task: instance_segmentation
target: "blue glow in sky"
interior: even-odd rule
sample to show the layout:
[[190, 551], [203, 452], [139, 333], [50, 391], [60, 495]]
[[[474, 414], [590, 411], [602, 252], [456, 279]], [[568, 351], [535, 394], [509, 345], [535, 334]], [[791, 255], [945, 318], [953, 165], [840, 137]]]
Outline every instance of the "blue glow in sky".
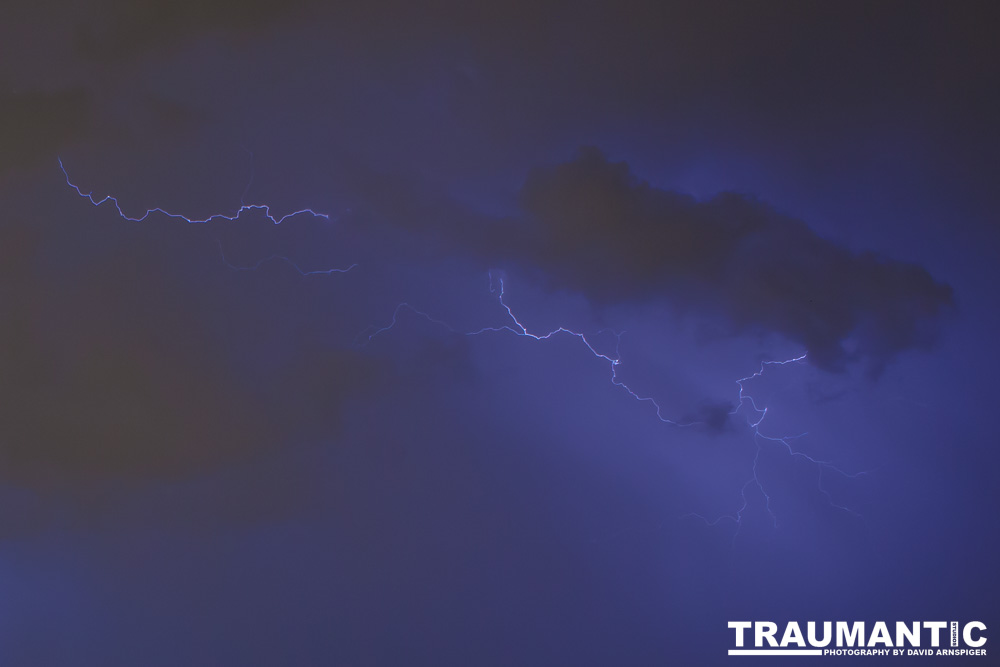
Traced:
[[111, 0], [68, 11], [39, 4], [0, 26], [0, 175], [0, 370], [0, 526], [0, 663], [32, 665], [513, 665], [709, 665], [727, 662], [732, 620], [977, 620], [996, 627], [996, 450], [992, 410], [997, 353], [995, 182], [998, 148], [997, 46], [989, 30], [992, 6], [682, 3], [481, 5], [384, 3], [352, 9], [299, 0], [274, 7], [217, 0], [130, 6]]

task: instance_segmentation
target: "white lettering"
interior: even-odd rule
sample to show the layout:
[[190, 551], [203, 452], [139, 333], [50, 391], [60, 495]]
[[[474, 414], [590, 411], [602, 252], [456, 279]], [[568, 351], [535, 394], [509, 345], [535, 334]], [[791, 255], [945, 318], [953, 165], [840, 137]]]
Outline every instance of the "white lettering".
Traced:
[[939, 621], [935, 622], [924, 622], [923, 627], [931, 630], [931, 646], [936, 647], [940, 646], [940, 631], [948, 626], [947, 622]]
[[759, 647], [763, 646], [763, 640], [767, 639], [769, 646], [777, 648], [778, 644], [774, 637], [777, 631], [777, 625], [772, 622], [755, 622], [755, 646]]
[[980, 632], [985, 631], [986, 627], [982, 622], [974, 621], [965, 625], [963, 632], [963, 638], [966, 645], [975, 648], [982, 646], [987, 641], [986, 637], [981, 637], [977, 640], [972, 639], [972, 634], [971, 630], [974, 628], [978, 629]]
[[896, 622], [896, 646], [903, 647], [904, 637], [911, 647], [920, 647], [920, 622], [912, 622], [912, 629], [904, 622]]
[[828, 645], [833, 638], [832, 627], [832, 623], [828, 621], [823, 622], [823, 636], [822, 640], [817, 640], [815, 630], [816, 632], [816, 622], [808, 622], [807, 627], [808, 641], [811, 646], [818, 647], [824, 647]]
[[875, 623], [873, 631], [866, 646], [871, 647], [877, 644], [881, 644], [888, 647], [892, 646], [892, 640], [887, 628], [885, 622], [880, 621]]
[[837, 631], [837, 646], [863, 646], [864, 632], [865, 622], [855, 622], [850, 627], [850, 632], [848, 632], [848, 622], [837, 621], [836, 625]]
[[738, 647], [744, 647], [744, 630], [752, 626], [752, 622], [728, 622], [728, 628], [736, 630], [736, 641], [735, 645]]
[[796, 646], [803, 647], [807, 646], [803, 637], [801, 631], [797, 622], [793, 621], [787, 624], [780, 645], [783, 648], [789, 646], [790, 643], [795, 643]]

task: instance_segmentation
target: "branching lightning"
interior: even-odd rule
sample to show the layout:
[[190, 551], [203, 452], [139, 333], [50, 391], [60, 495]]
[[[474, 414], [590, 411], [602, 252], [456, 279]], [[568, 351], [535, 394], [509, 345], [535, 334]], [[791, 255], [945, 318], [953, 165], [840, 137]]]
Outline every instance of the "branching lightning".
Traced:
[[[817, 488], [832, 508], [863, 518], [856, 510], [835, 502], [831, 494], [823, 485], [824, 474], [829, 471], [849, 479], [857, 479], [871, 472], [848, 473], [826, 460], [817, 459], [792, 447], [790, 441], [806, 435], [782, 436], [765, 435], [760, 429], [768, 414], [768, 407], [759, 405], [756, 399], [747, 392], [746, 384], [763, 375], [768, 367], [798, 364], [807, 358], [803, 355], [781, 361], [764, 361], [756, 372], [735, 381], [739, 389], [736, 406], [729, 414], [734, 417], [742, 411], [746, 416], [746, 424], [752, 434], [755, 449], [750, 478], [740, 487], [742, 505], [731, 514], [724, 514], [711, 519], [700, 514], [690, 513], [682, 516], [698, 518], [710, 527], [726, 521], [734, 523], [733, 546], [740, 533], [744, 514], [751, 504], [746, 491], [755, 486], [764, 500], [764, 505], [774, 527], [778, 528], [778, 518], [771, 507], [771, 497], [758, 473], [761, 452], [766, 444], [779, 445], [790, 457], [802, 459], [815, 466], [818, 475]], [[402, 312], [407, 311], [456, 335], [473, 336], [503, 332], [540, 342], [561, 337], [579, 340], [592, 356], [609, 366], [611, 384], [625, 391], [634, 401], [651, 404], [659, 422], [677, 427], [688, 427], [703, 423], [699, 421], [676, 421], [665, 416], [663, 407], [655, 398], [640, 394], [621, 379], [618, 374], [622, 362], [621, 345], [624, 332], [612, 331], [616, 341], [613, 353], [601, 352], [592, 341], [592, 337], [604, 333], [607, 329], [596, 332], [589, 339], [587, 334], [561, 326], [546, 333], [532, 333], [515, 314], [506, 300], [503, 278], [489, 273], [489, 291], [495, 294], [508, 320], [505, 324], [484, 327], [473, 331], [461, 331], [406, 302], [397, 305], [388, 324], [380, 327], [369, 327], [357, 337], [365, 344], [371, 343], [375, 338], [397, 327]], [[194, 224], [223, 220], [234, 221], [247, 212], [258, 211], [276, 225], [296, 216], [305, 214], [329, 220], [330, 215], [305, 208], [277, 217], [272, 214], [269, 204], [244, 204], [249, 181], [238, 209], [232, 214], [215, 214], [203, 219], [196, 219], [158, 207], [149, 209], [137, 217], [126, 215], [116, 197], [109, 195], [98, 198], [73, 183], [61, 159], [59, 165], [67, 183], [78, 195], [98, 207], [110, 201], [122, 219], [133, 222], [142, 222], [155, 213]], [[346, 273], [359, 266], [355, 263], [345, 268], [305, 270], [286, 255], [272, 255], [247, 266], [234, 265], [227, 259], [220, 241], [219, 248], [223, 263], [234, 271], [255, 271], [267, 263], [277, 261], [286, 263], [302, 276], [326, 275]]]
[[848, 479], [857, 479], [870, 473], [870, 471], [851, 473], [845, 471], [828, 461], [817, 459], [792, 447], [789, 441], [809, 435], [805, 433], [788, 436], [771, 436], [761, 433], [761, 426], [768, 413], [768, 406], [760, 407], [754, 397], [747, 393], [746, 383], [762, 376], [768, 366], [781, 366], [803, 362], [808, 355], [804, 354], [797, 357], [781, 361], [763, 361], [756, 372], [735, 381], [739, 388], [737, 405], [729, 415], [735, 416], [748, 404], [746, 423], [752, 433], [755, 451], [752, 467], [752, 476], [741, 486], [741, 498], [744, 504], [732, 514], [727, 514], [711, 519], [696, 513], [687, 513], [684, 517], [694, 517], [700, 519], [710, 526], [714, 526], [723, 521], [732, 521], [736, 527], [733, 537], [734, 545], [742, 527], [743, 514], [749, 508], [749, 501], [746, 494], [749, 487], [755, 486], [764, 499], [764, 504], [774, 528], [778, 528], [778, 519], [771, 507], [771, 497], [760, 478], [758, 472], [758, 466], [763, 443], [778, 443], [791, 457], [804, 459], [815, 466], [817, 471], [817, 489], [825, 498], [829, 506], [837, 510], [849, 513], [863, 521], [864, 517], [853, 509], [835, 502], [831, 494], [823, 485], [824, 471], [829, 470]]
[[[403, 310], [408, 310], [432, 323], [442, 326], [453, 333], [468, 336], [476, 336], [488, 333], [505, 332], [539, 341], [548, 340], [558, 335], [562, 335], [578, 339], [592, 355], [609, 365], [611, 382], [624, 390], [637, 401], [651, 404], [655, 409], [655, 414], [660, 421], [675, 426], [691, 426], [700, 422], [678, 422], [664, 416], [662, 407], [654, 398], [640, 395], [618, 377], [618, 370], [621, 364], [620, 345], [624, 332], [612, 331], [616, 338], [615, 351], [613, 355], [600, 352], [584, 333], [561, 327], [543, 334], [531, 333], [515, 315], [504, 299], [505, 295], [503, 279], [490, 273], [490, 292], [498, 295], [498, 299], [512, 324], [488, 327], [468, 332], [459, 331], [447, 323], [413, 307], [408, 303], [401, 303], [396, 307], [390, 324], [380, 328], [370, 328], [358, 336], [368, 342], [397, 325], [399, 313]], [[595, 333], [603, 333], [606, 329]]]
[[[772, 436], [761, 433], [761, 427], [768, 413], [767, 406], [760, 407], [753, 396], [747, 393], [746, 383], [762, 376], [768, 367], [795, 364], [805, 361], [806, 353], [790, 359], [779, 361], [763, 361], [758, 371], [735, 381], [739, 389], [736, 406], [729, 414], [734, 417], [742, 410], [747, 414], [746, 423], [752, 434], [755, 450], [750, 477], [741, 488], [742, 505], [733, 514], [725, 514], [712, 519], [696, 513], [690, 513], [682, 516], [698, 518], [710, 526], [715, 526], [724, 521], [731, 521], [735, 526], [733, 545], [742, 529], [743, 515], [750, 505], [746, 489], [755, 486], [763, 497], [765, 508], [772, 521], [774, 528], [778, 528], [778, 519], [771, 507], [771, 497], [757, 471], [764, 442], [780, 444], [791, 457], [800, 458], [816, 466], [818, 473], [817, 488], [832, 508], [849, 513], [863, 519], [855, 510], [835, 502], [831, 494], [823, 485], [824, 471], [828, 470], [847, 478], [856, 479], [869, 472], [849, 473], [824, 460], [817, 459], [793, 448], [789, 441], [808, 435], [806, 433], [790, 436]], [[505, 299], [503, 279], [490, 273], [490, 293], [495, 294], [510, 323], [485, 327], [472, 331], [462, 331], [406, 302], [398, 304], [389, 323], [381, 327], [370, 327], [358, 336], [366, 343], [399, 325], [400, 312], [408, 311], [455, 334], [469, 336], [477, 336], [489, 333], [505, 332], [537, 341], [545, 341], [561, 335], [578, 339], [594, 357], [608, 364], [612, 384], [622, 389], [638, 402], [649, 403], [655, 408], [655, 415], [662, 422], [673, 426], [686, 427], [704, 423], [699, 421], [681, 422], [665, 417], [663, 407], [652, 397], [641, 395], [618, 377], [618, 370], [622, 363], [620, 348], [623, 332], [614, 331], [616, 342], [614, 353], [609, 354], [599, 351], [585, 333], [561, 326], [546, 333], [532, 333], [515, 314]]]

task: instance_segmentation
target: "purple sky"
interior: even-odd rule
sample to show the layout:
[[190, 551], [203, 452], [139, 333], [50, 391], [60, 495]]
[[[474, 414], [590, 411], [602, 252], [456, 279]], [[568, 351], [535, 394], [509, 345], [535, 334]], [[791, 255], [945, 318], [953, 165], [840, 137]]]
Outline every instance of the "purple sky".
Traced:
[[[997, 620], [994, 374], [998, 366], [996, 177], [1000, 165], [997, 12], [990, 3], [436, 3], [428, 9], [397, 1], [338, 8], [304, 0], [281, 3], [84, 1], [25, 3], [0, 25], [0, 588], [0, 663], [22, 665], [713, 665], [727, 660], [731, 620]], [[276, 226], [251, 204], [268, 205], [274, 218], [309, 208]]]

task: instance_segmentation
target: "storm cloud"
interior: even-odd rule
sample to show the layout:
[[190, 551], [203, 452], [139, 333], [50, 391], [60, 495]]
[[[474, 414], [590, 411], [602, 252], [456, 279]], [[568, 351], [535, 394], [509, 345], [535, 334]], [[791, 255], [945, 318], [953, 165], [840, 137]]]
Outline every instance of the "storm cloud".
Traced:
[[611, 162], [596, 148], [583, 148], [574, 160], [554, 167], [536, 169], [529, 174], [520, 195], [524, 218], [504, 227], [490, 247], [505, 247], [506, 257], [544, 275], [552, 288], [578, 291], [599, 306], [663, 299], [686, 312], [725, 319], [736, 332], [777, 333], [804, 346], [813, 365], [837, 372], [853, 361], [863, 362], [870, 373], [877, 374], [897, 353], [933, 343], [940, 318], [953, 303], [952, 288], [936, 281], [924, 267], [868, 253], [859, 254], [817, 235], [804, 222], [782, 214], [767, 204], [742, 194], [724, 193], [704, 200], [657, 188], [639, 179], [624, 162]]
[[[69, 272], [46, 264], [42, 257], [63, 254], [70, 244], [30, 229], [5, 229], [0, 240], [7, 258], [0, 268], [0, 304], [7, 315], [0, 326], [0, 437], [4, 442], [0, 479], [19, 485], [42, 488], [172, 479], [214, 471], [307, 442], [323, 442], [337, 434], [343, 402], [362, 393], [376, 370], [352, 352], [298, 331], [308, 308], [280, 308], [286, 297], [273, 298], [273, 311], [258, 314], [255, 302], [238, 296], [248, 286], [246, 274], [226, 269], [207, 240], [205, 253], [178, 255], [175, 246], [129, 235], [127, 229], [109, 230], [108, 241], [85, 260], [75, 259]], [[291, 271], [281, 274], [279, 266], [269, 290], [300, 289]], [[187, 277], [175, 271], [179, 261], [187, 267]]]

